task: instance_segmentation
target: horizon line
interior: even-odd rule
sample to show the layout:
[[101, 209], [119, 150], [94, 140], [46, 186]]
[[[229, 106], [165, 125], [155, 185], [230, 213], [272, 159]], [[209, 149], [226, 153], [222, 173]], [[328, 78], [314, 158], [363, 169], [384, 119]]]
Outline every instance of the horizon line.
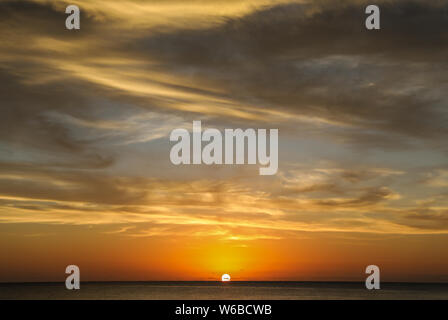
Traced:
[[[81, 283], [85, 284], [100, 283], [196, 283], [200, 282], [205, 283], [224, 283], [220, 280], [93, 280], [91, 281], [82, 281]], [[328, 281], [322, 280], [233, 280], [226, 282], [226, 284], [233, 283], [354, 283], [364, 283], [363, 279], [358, 281], [352, 280], [332, 280]], [[448, 281], [441, 281], [437, 282], [433, 281], [382, 281], [381, 284], [444, 284], [448, 285]], [[65, 284], [64, 280], [59, 281], [18, 281], [6, 282], [0, 281], [0, 285], [17, 284]]]

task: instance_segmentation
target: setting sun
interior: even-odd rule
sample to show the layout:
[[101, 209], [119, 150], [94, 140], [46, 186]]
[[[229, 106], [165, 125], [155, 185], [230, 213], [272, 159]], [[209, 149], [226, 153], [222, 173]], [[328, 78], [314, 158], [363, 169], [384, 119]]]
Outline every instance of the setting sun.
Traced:
[[226, 274], [223, 274], [222, 277], [222, 282], [226, 282], [230, 281], [230, 275]]

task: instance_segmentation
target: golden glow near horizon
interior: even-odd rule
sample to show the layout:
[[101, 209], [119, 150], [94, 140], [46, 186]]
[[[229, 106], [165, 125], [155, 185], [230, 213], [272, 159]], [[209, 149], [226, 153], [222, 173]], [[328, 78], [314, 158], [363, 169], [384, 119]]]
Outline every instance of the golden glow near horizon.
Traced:
[[[47, 281], [63, 279], [65, 265], [77, 264], [85, 280], [217, 280], [226, 272], [235, 280], [363, 280], [365, 265], [380, 265], [383, 280], [448, 281], [448, 219], [448, 168], [446, 164], [447, 108], [446, 42], [438, 27], [448, 25], [439, 7], [448, 8], [445, 0], [434, 4], [418, 1], [420, 16], [413, 20], [405, 16], [407, 1], [379, 1], [386, 11], [384, 27], [389, 20], [400, 21], [401, 29], [383, 28], [378, 38], [366, 33], [363, 20], [357, 30], [355, 11], [364, 14], [364, 2], [352, 0], [339, 5], [330, 1], [240, 0], [57, 1], [45, 0], [14, 2], [0, 0], [0, 89], [2, 113], [0, 135], [0, 281]], [[203, 128], [279, 128], [279, 167], [276, 176], [258, 176], [258, 166], [173, 166], [170, 161], [169, 133], [176, 128], [190, 128], [193, 120], [201, 120]], [[74, 3], [81, 8], [81, 30], [65, 30], [65, 5]], [[426, 24], [422, 29], [415, 25], [416, 20]]]

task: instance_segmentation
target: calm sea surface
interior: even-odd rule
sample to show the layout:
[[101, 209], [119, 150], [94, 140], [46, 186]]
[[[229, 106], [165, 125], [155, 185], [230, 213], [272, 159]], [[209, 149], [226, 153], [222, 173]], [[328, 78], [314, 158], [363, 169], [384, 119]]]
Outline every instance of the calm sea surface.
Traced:
[[16, 284], [0, 284], [0, 299], [121, 299], [180, 300], [241, 299], [291, 300], [313, 299], [448, 299], [448, 283], [440, 284], [381, 283], [382, 289], [369, 291], [364, 287], [364, 283], [344, 282], [232, 282], [228, 283], [214, 282], [90, 282], [81, 284], [81, 289], [74, 291], [67, 290], [64, 283], [38, 283]]

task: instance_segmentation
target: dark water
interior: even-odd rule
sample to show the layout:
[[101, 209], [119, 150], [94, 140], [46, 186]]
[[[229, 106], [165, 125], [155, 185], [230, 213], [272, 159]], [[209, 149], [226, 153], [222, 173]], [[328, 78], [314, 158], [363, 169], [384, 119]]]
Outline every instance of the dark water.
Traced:
[[65, 283], [38, 283], [16, 284], [0, 284], [0, 299], [121, 299], [176, 300], [193, 300], [198, 299], [207, 300], [258, 299], [275, 300], [332, 299], [409, 299], [413, 300], [428, 299], [448, 299], [448, 283], [444, 284], [381, 283], [381, 290], [370, 291], [364, 288], [364, 283], [346, 282], [232, 282], [228, 283], [214, 282], [90, 282], [81, 284], [81, 289], [72, 291], [65, 289]]

